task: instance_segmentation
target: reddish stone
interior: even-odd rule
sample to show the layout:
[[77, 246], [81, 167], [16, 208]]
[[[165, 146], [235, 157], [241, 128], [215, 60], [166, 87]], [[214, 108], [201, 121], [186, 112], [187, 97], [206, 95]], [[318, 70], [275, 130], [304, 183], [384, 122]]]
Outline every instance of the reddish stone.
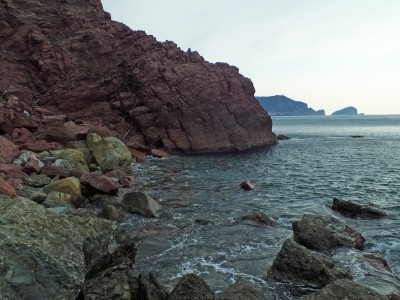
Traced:
[[48, 142], [44, 140], [31, 140], [33, 141], [29, 141], [20, 146], [20, 148], [24, 150], [28, 150], [34, 152], [41, 152], [45, 151], [54, 150], [60, 148], [58, 144], [53, 142]]
[[18, 195], [17, 194], [15, 188], [3, 178], [0, 177], [0, 193], [8, 196], [12, 198], [13, 198]]
[[56, 166], [46, 165], [41, 168], [40, 173], [46, 175], [50, 177], [54, 177], [58, 176], [63, 177], [67, 177], [69, 176], [69, 172], [67, 171], [62, 167]]
[[24, 172], [28, 174], [36, 173], [36, 174], [40, 173], [41, 166], [40, 165], [40, 161], [37, 159], [30, 159], [24, 166]]
[[50, 142], [57, 142], [62, 144], [66, 144], [67, 142], [75, 140], [74, 132], [69, 128], [66, 127], [62, 125], [56, 125], [52, 124], [54, 125], [46, 125], [39, 128], [36, 134], [35, 134], [38, 139], [42, 139], [47, 141]]
[[17, 156], [19, 152], [18, 147], [14, 143], [7, 139], [1, 136], [0, 137], [0, 163], [9, 163], [13, 161]]
[[29, 141], [29, 140], [33, 138], [33, 135], [28, 129], [24, 128], [15, 128], [12, 134], [13, 140], [14, 142], [19, 143], [25, 143]]
[[170, 159], [171, 157], [171, 155], [164, 151], [160, 149], [151, 149], [151, 153], [154, 157]]
[[118, 185], [114, 182], [108, 177], [103, 175], [99, 175], [94, 173], [85, 173], [87, 174], [83, 174], [80, 178], [80, 183], [88, 185], [100, 191], [105, 193], [114, 195], [118, 193], [119, 189]]
[[130, 151], [132, 155], [136, 160], [136, 162], [143, 162], [145, 161], [147, 156], [146, 153], [140, 151], [135, 149], [130, 149]]

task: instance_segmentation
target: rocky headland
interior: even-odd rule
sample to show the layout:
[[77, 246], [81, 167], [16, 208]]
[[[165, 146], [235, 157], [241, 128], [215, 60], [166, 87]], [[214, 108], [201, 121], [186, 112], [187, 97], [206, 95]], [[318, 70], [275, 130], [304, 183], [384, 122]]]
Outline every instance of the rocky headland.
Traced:
[[264, 109], [272, 116], [305, 116], [320, 115], [325, 116], [325, 110], [316, 110], [309, 108], [307, 104], [303, 102], [293, 100], [283, 95], [278, 95], [274, 96], [267, 96], [269, 97], [261, 96], [256, 97], [259, 102]]
[[[79, 124], [83, 123], [107, 130], [131, 147], [138, 149], [163, 148], [182, 153], [199, 153], [241, 150], [276, 143], [276, 138], [271, 129], [271, 119], [255, 100], [253, 83], [240, 74], [238, 68], [222, 63], [210, 64], [197, 51], [183, 51], [172, 41], [161, 42], [141, 31], [135, 31], [120, 23], [111, 20], [110, 14], [104, 11], [100, 0], [85, 1], [59, 0], [48, 2], [42, 0], [28, 1], [18, 1], [0, 0], [0, 18], [2, 22], [0, 29], [0, 97], [1, 101], [0, 134], [15, 135], [14, 128], [23, 128], [33, 133], [39, 130], [43, 121], [47, 124], [69, 121]], [[17, 101], [20, 114], [15, 114], [10, 110]]]
[[351, 106], [341, 109], [336, 111], [332, 113], [332, 116], [349, 116], [358, 115], [358, 111], [355, 107]]

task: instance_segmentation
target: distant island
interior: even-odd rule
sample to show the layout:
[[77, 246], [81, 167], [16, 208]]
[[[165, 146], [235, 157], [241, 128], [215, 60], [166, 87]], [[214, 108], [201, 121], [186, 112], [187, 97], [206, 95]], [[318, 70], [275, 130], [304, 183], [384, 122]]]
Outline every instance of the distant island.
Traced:
[[358, 115], [358, 112], [356, 108], [352, 106], [350, 106], [334, 112], [333, 114], [332, 112], [332, 116], [338, 116], [342, 115], [345, 116], [349, 116]]
[[293, 100], [283, 95], [276, 95], [274, 96], [255, 96], [263, 108], [267, 111], [269, 115], [274, 116], [299, 116], [308, 115], [306, 116], [314, 115], [318, 115], [325, 116], [325, 110], [316, 110], [309, 108], [307, 104], [303, 102]]

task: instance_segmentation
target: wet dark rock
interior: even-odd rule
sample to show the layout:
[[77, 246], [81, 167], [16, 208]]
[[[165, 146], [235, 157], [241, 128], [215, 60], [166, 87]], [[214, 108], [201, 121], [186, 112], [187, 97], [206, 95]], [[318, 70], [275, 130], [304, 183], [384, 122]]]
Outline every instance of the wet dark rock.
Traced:
[[198, 224], [203, 225], [211, 225], [215, 223], [213, 221], [201, 218], [198, 218], [194, 221]]
[[332, 207], [333, 210], [337, 211], [346, 216], [354, 218], [360, 217], [361, 218], [382, 218], [388, 215], [386, 212], [378, 208], [371, 205], [366, 205], [362, 203], [353, 201], [346, 200], [342, 200], [337, 198], [333, 198]]
[[374, 290], [383, 295], [400, 297], [400, 278], [391, 272], [390, 266], [388, 264], [385, 259], [377, 254], [373, 254], [355, 250], [349, 251], [343, 248], [344, 249], [339, 249], [332, 255], [332, 259], [336, 262], [340, 263], [356, 271], [353, 280], [359, 284], [366, 286]]
[[291, 139], [291, 138], [287, 136], [282, 134], [278, 134], [277, 137], [278, 140], [287, 140]]
[[168, 292], [167, 291], [157, 280], [154, 274], [155, 273], [147, 273], [143, 274], [143, 273], [139, 275], [140, 291], [140, 293], [141, 299], [146, 300], [167, 300], [169, 296]]
[[352, 278], [351, 274], [349, 270], [336, 265], [332, 259], [323, 254], [312, 251], [290, 239], [288, 239], [283, 244], [272, 265], [268, 271], [268, 276], [273, 279], [281, 281], [310, 285], [318, 287], [322, 287], [338, 279], [347, 278]]
[[132, 262], [128, 259], [124, 259], [118, 264], [109, 267], [96, 273], [95, 275], [86, 279], [80, 294], [81, 298], [94, 300], [113, 299], [127, 300], [134, 299], [140, 299], [140, 288], [138, 279], [134, 275], [132, 269]]
[[242, 299], [251, 300], [265, 300], [266, 298], [263, 293], [260, 287], [259, 287], [253, 283], [242, 278], [239, 278], [235, 283], [231, 285], [226, 289], [219, 295], [217, 297], [218, 300], [244, 300]]
[[115, 206], [111, 205], [105, 205], [98, 215], [98, 217], [113, 221], [120, 222], [123, 220], [124, 216], [123, 212], [119, 211]]
[[359, 135], [352, 135], [349, 137], [354, 138], [362, 138], [365, 136]]
[[331, 300], [335, 299], [358, 300], [389, 300], [389, 298], [385, 296], [380, 294], [376, 291], [350, 280], [342, 279], [343, 280], [338, 280], [326, 286], [319, 291], [301, 298], [303, 300]]
[[343, 246], [352, 247], [363, 251], [365, 241], [364, 237], [358, 232], [343, 223], [332, 217], [310, 215], [306, 213], [300, 221], [296, 221], [292, 224], [294, 240], [300, 244], [308, 248], [318, 250], [327, 250]]
[[91, 202], [94, 204], [98, 206], [104, 206], [111, 205], [116, 207], [120, 207], [123, 199], [122, 197], [117, 195], [115, 196], [103, 194], [94, 194], [91, 198]]
[[262, 212], [255, 212], [248, 215], [242, 217], [241, 220], [247, 220], [255, 222], [259, 224], [270, 226], [274, 225], [276, 221], [272, 218], [270, 217], [266, 214]]
[[213, 300], [215, 297], [213, 292], [204, 280], [200, 276], [193, 274], [187, 274], [182, 276], [173, 290], [172, 290], [168, 299], [171, 300]]
[[125, 193], [121, 206], [124, 210], [128, 212], [142, 215], [146, 217], [159, 217], [161, 208], [157, 201], [156, 201], [149, 196], [142, 192], [130, 192], [126, 194]]
[[252, 183], [248, 181], [243, 181], [245, 182], [240, 183], [240, 186], [242, 189], [247, 191], [254, 190], [255, 188], [254, 184], [252, 184]]

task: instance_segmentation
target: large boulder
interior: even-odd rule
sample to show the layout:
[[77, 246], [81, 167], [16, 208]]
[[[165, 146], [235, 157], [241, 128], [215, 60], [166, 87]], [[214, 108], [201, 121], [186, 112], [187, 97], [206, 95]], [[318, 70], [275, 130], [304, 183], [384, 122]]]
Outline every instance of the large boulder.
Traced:
[[339, 199], [337, 198], [333, 198], [332, 205], [332, 209], [339, 212], [344, 215], [350, 217], [354, 218], [358, 217], [363, 218], [384, 218], [387, 214], [386, 212], [373, 205], [368, 205], [359, 202]]
[[[58, 215], [49, 211], [32, 201], [24, 198], [15, 198], [17, 199], [0, 202], [0, 277], [0, 289], [2, 298], [7, 299], [76, 299], [86, 277], [93, 276], [102, 270], [119, 263], [122, 257], [127, 257], [133, 262], [135, 253], [133, 241], [116, 223], [96, 218], [62, 214]], [[89, 242], [94, 247], [86, 247]]]
[[103, 138], [98, 135], [94, 133], [87, 134], [87, 145], [89, 149], [93, 154], [96, 161], [104, 172], [109, 171], [121, 166], [130, 166], [132, 162], [132, 156], [128, 148], [122, 141], [115, 137], [109, 137]]
[[210, 288], [204, 280], [199, 276], [195, 274], [186, 274], [180, 278], [177, 284], [171, 292], [168, 300], [212, 300], [215, 298], [214, 294]]
[[338, 279], [347, 278], [352, 278], [351, 274], [349, 270], [336, 265], [332, 259], [323, 254], [312, 251], [290, 239], [288, 239], [283, 244], [272, 265], [268, 271], [268, 276], [273, 279], [281, 281], [287, 281], [300, 284], [311, 285], [318, 287], [322, 287]]
[[309, 214], [305, 214], [300, 221], [296, 221], [292, 224], [294, 240], [300, 244], [312, 249], [319, 250], [326, 250], [344, 246], [351, 247], [361, 250], [364, 248], [365, 239], [361, 234], [333, 217], [323, 216], [318, 216]]
[[121, 206], [124, 210], [128, 212], [142, 215], [148, 217], [158, 217], [161, 212], [161, 207], [159, 203], [152, 198], [146, 194], [142, 192], [127, 192], [124, 196]]
[[305, 300], [330, 300], [335, 299], [358, 300], [389, 300], [389, 297], [382, 295], [375, 291], [367, 287], [347, 279], [341, 279], [343, 280], [338, 280], [326, 286], [319, 291], [315, 293], [305, 296], [300, 299]]
[[217, 298], [219, 300], [240, 300], [244, 299], [249, 300], [265, 300], [266, 298], [263, 293], [260, 287], [240, 277], [235, 283], [231, 285], [220, 294]]
[[[7, 25], [0, 28], [0, 70], [7, 70], [7, 76], [1, 76], [0, 89], [2, 95], [18, 96], [21, 103], [36, 104], [34, 113], [41, 113], [41, 120], [49, 125], [61, 123], [65, 120], [73, 120], [77, 125], [82, 120], [95, 127], [113, 129], [116, 135], [138, 149], [155, 148], [165, 148], [188, 153], [240, 150], [276, 143], [276, 137], [272, 132], [272, 121], [254, 97], [255, 90], [251, 81], [240, 74], [238, 68], [224, 63], [209, 64], [194, 50], [183, 51], [172, 41], [158, 42], [156, 38], [141, 31], [133, 31], [121, 23], [111, 21], [110, 15], [104, 11], [100, 0], [83, 1], [61, 0], [48, 1], [37, 0], [33, 1], [0, 1], [0, 18]], [[38, 131], [38, 136], [44, 140], [65, 143], [76, 135], [59, 126], [57, 131], [51, 131], [51, 126]], [[11, 133], [17, 122], [8, 114], [0, 118], [0, 132]], [[32, 127], [30, 118], [22, 112], [18, 116], [21, 120], [18, 127]], [[27, 144], [24, 149], [37, 149], [38, 145]]]

